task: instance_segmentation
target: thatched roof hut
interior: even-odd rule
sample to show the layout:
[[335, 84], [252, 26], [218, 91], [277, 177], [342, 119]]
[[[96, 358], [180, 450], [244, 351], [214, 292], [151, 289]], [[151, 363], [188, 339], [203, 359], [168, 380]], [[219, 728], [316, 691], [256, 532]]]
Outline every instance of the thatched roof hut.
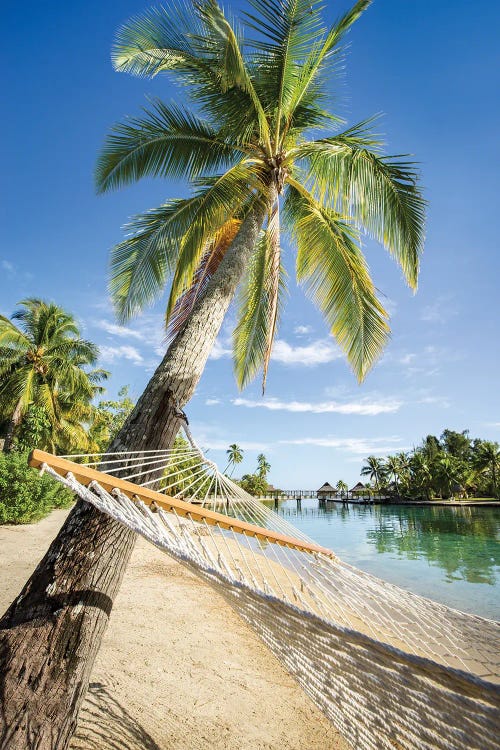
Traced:
[[338, 496], [337, 495], [337, 490], [333, 487], [326, 481], [321, 488], [317, 490], [317, 495], [318, 499], [326, 499]]
[[362, 494], [367, 492], [367, 488], [366, 487], [363, 483], [359, 482], [354, 486], [354, 487], [349, 490], [350, 493], [355, 494]]

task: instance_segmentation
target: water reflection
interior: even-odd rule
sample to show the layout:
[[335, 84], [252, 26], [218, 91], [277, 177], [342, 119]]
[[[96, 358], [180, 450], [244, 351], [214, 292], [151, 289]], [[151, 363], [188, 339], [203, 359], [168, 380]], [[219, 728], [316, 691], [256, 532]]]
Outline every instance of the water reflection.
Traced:
[[[438, 567], [443, 571], [445, 582], [462, 581], [474, 584], [498, 585], [500, 568], [500, 547], [498, 540], [500, 529], [500, 510], [496, 508], [363, 505], [342, 505], [338, 503], [309, 500], [289, 500], [278, 503], [277, 511], [320, 543], [334, 548], [357, 549], [350, 561], [357, 564], [356, 556], [364, 558], [373, 554], [386, 555], [391, 561], [396, 557], [410, 561], [425, 560], [429, 565]], [[267, 505], [276, 509], [274, 501], [269, 501]]]

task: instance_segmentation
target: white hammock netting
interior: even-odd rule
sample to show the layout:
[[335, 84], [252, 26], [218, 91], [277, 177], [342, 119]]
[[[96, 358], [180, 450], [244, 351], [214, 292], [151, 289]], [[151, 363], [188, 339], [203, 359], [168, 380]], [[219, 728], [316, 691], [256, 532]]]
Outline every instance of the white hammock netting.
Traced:
[[204, 456], [185, 427], [187, 439], [169, 450], [58, 457], [35, 450], [29, 463], [48, 472], [83, 499], [124, 524], [191, 569], [220, 592], [261, 637], [355, 750], [401, 749], [496, 750], [500, 747], [500, 623], [466, 614], [414, 594], [348, 565], [314, 542], [273, 511], [241, 489]]

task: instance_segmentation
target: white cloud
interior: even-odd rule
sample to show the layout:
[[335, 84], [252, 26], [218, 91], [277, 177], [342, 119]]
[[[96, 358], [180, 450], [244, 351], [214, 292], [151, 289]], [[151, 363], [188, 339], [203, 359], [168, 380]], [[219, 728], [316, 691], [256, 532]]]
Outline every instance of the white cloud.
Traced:
[[413, 353], [407, 353], [399, 358], [399, 363], [403, 365], [408, 365], [412, 363], [417, 357], [417, 354]]
[[232, 350], [227, 343], [217, 338], [210, 353], [209, 358], [213, 360], [230, 357], [232, 354]]
[[395, 450], [400, 451], [401, 438], [397, 436], [396, 436], [369, 439], [361, 438], [345, 438], [327, 437], [323, 438], [305, 437], [296, 439], [284, 440], [278, 441], [283, 444], [294, 445], [311, 445], [311, 446], [337, 449], [360, 455], [383, 454], [388, 454]]
[[142, 339], [143, 337], [141, 333], [128, 327], [122, 326], [107, 320], [103, 319], [96, 322], [96, 326], [101, 329], [112, 335], [118, 336], [119, 337]]
[[308, 367], [313, 367], [320, 364], [324, 364], [340, 358], [341, 354], [336, 345], [330, 339], [324, 339], [318, 340], [306, 346], [294, 346], [279, 338], [275, 343], [272, 355], [273, 360], [286, 365], [302, 365]]
[[221, 403], [221, 400], [217, 398], [207, 398], [205, 401], [205, 405], [210, 406], [212, 406], [217, 405]]
[[99, 320], [91, 321], [93, 326], [106, 332], [109, 336], [121, 339], [130, 339], [140, 342], [146, 347], [153, 350], [154, 354], [158, 356], [163, 356], [166, 350], [165, 339], [164, 318], [162, 314], [150, 313], [143, 315], [134, 321], [132, 325], [126, 326], [122, 326], [111, 320], [103, 318]]
[[313, 330], [312, 326], [306, 325], [299, 325], [294, 328], [294, 333], [299, 336], [306, 335], [312, 333]]
[[383, 413], [394, 413], [401, 408], [403, 402], [393, 399], [373, 401], [365, 400], [346, 402], [328, 401], [313, 403], [309, 402], [291, 401], [287, 402], [272, 398], [267, 398], [259, 401], [238, 397], [232, 401], [235, 406], [243, 406], [249, 408], [265, 408], [272, 411], [285, 411], [297, 413], [335, 413], [353, 415], [374, 416]]
[[418, 399], [416, 403], [441, 406], [443, 408], [450, 408], [451, 404], [449, 400], [446, 397], [434, 395], [425, 395]]
[[135, 347], [128, 345], [124, 345], [116, 347], [110, 346], [102, 345], [99, 347], [100, 351], [100, 357], [103, 362], [109, 363], [113, 363], [118, 359], [125, 359], [130, 361], [137, 365], [142, 364], [144, 361], [143, 357]]
[[15, 274], [15, 270], [14, 265], [10, 262], [6, 260], [2, 260], [1, 263], [1, 267], [10, 274]]
[[426, 322], [443, 324], [449, 321], [450, 319], [458, 314], [458, 310], [456, 305], [453, 301], [453, 297], [450, 295], [442, 295], [437, 297], [434, 302], [424, 307], [420, 316], [421, 320]]

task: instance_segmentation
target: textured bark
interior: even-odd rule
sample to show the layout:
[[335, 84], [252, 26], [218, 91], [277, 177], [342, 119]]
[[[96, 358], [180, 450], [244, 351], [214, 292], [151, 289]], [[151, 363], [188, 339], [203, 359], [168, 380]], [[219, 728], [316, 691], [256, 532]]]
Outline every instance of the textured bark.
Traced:
[[20, 400], [16, 406], [12, 419], [11, 419], [8, 424], [3, 447], [3, 452], [9, 453], [11, 449], [16, 428], [19, 424], [21, 415], [21, 402]]
[[[62, 750], [67, 747], [76, 725], [80, 705], [86, 692], [91, 671], [118, 590], [134, 544], [135, 534], [80, 500], [32, 576], [0, 621], [0, 750]], [[193, 394], [223, 320], [249, 259], [266, 214], [266, 207], [262, 202], [249, 214], [202, 298], [173, 342], [110, 450], [134, 450], [164, 448], [172, 444], [180, 425], [178, 408], [186, 404]]]

